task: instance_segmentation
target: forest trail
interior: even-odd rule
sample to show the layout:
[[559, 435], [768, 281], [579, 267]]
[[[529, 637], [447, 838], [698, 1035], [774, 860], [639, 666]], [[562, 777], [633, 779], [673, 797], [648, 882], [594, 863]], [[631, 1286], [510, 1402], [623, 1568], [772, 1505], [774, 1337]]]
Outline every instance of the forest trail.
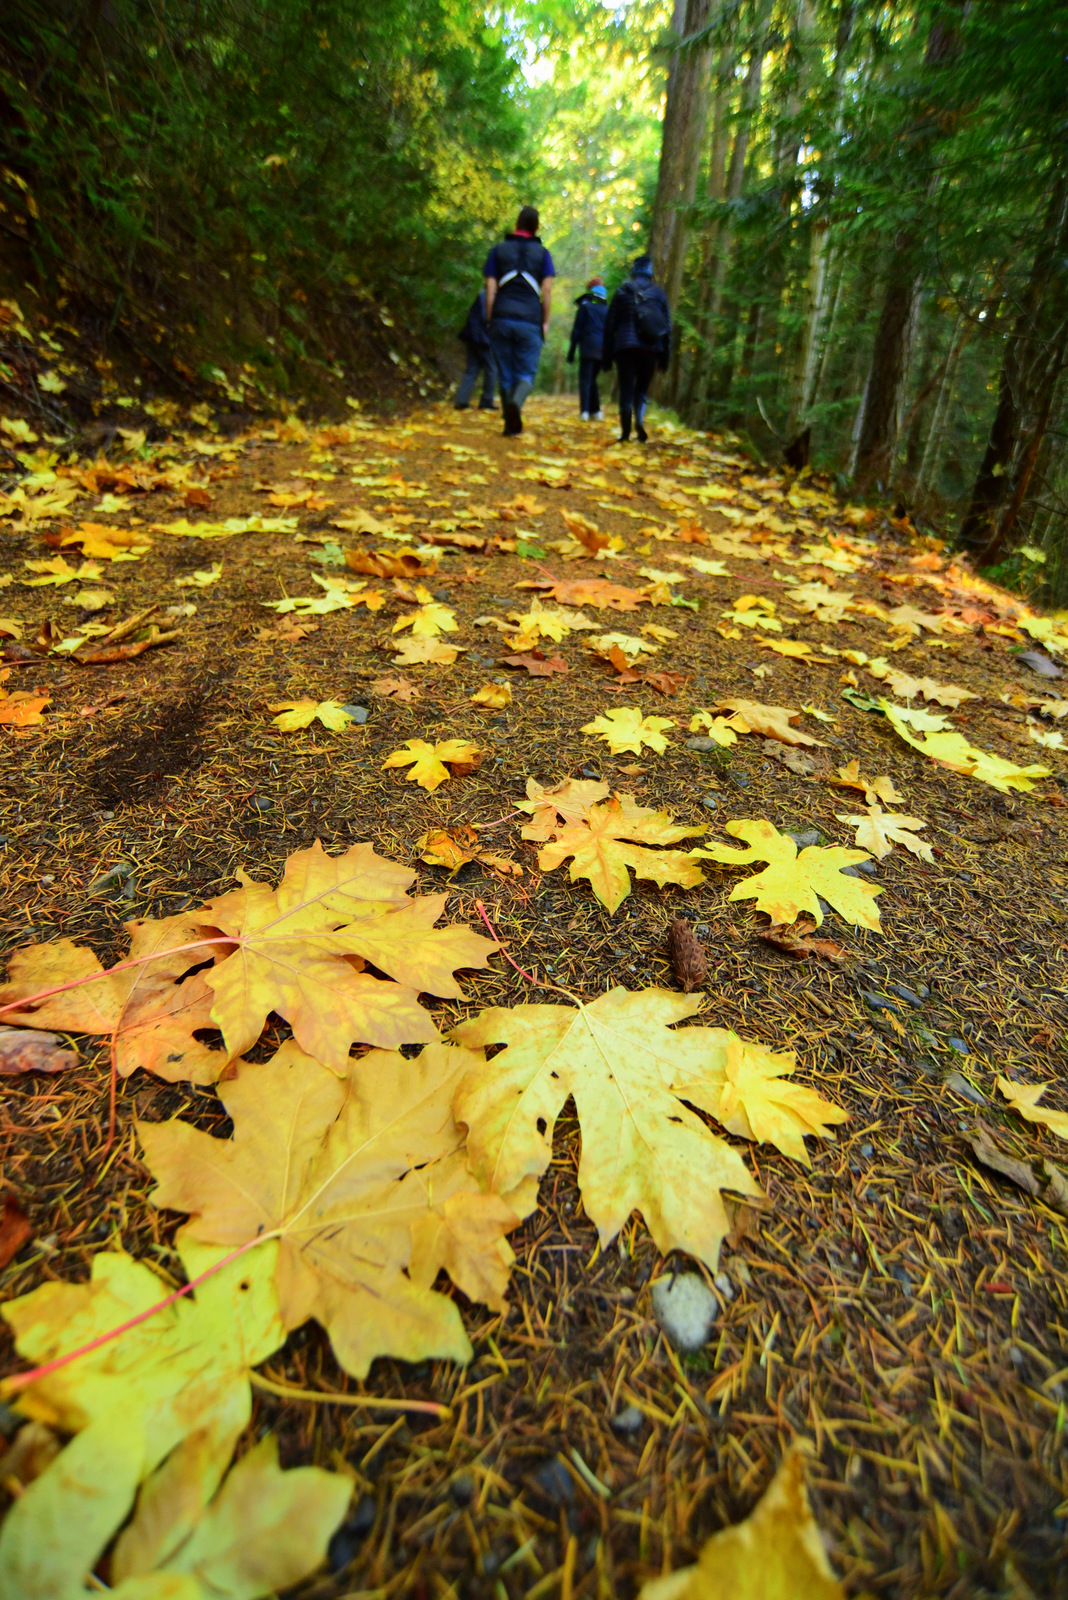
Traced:
[[[589, 1001], [610, 986], [677, 989], [666, 940], [673, 917], [694, 923], [707, 960], [702, 1021], [797, 1058], [796, 1080], [849, 1114], [834, 1138], [809, 1140], [811, 1166], [743, 1137], [732, 1141], [768, 1200], [736, 1205], [714, 1281], [717, 1319], [708, 1344], [683, 1356], [662, 1336], [649, 1284], [687, 1259], [661, 1255], [637, 1212], [603, 1252], [579, 1194], [579, 1124], [568, 1100], [534, 1213], [510, 1237], [516, 1258], [503, 1315], [458, 1296], [475, 1363], [376, 1361], [366, 1382], [345, 1377], [322, 1330], [310, 1324], [261, 1370], [269, 1384], [448, 1404], [447, 1419], [370, 1412], [254, 1391], [253, 1429], [278, 1433], [284, 1464], [344, 1468], [355, 1481], [354, 1511], [310, 1595], [634, 1596], [645, 1580], [692, 1562], [709, 1532], [748, 1513], [790, 1440], [813, 1441], [808, 1488], [848, 1593], [1000, 1592], [1011, 1563], [1038, 1593], [1054, 1594], [1067, 1481], [1061, 1450], [1068, 1282], [1056, 1263], [1068, 1221], [1053, 1189], [1036, 1199], [977, 1159], [984, 1131], [1035, 1190], [1042, 1159], [1063, 1162], [1063, 1137], [1010, 1109], [1007, 1092], [1044, 1079], [1065, 1032], [1068, 765], [1063, 632], [884, 514], [843, 504], [821, 480], [756, 469], [731, 442], [653, 419], [650, 445], [617, 446], [612, 424], [581, 424], [572, 401], [533, 398], [521, 440], [503, 440], [498, 416], [428, 406], [402, 421], [264, 425], [232, 439], [191, 430], [160, 446], [131, 433], [104, 458], [28, 487], [3, 526], [3, 809], [6, 949], [70, 938], [110, 963], [125, 955], [122, 921], [181, 913], [230, 888], [238, 868], [275, 883], [288, 857], [320, 840], [333, 855], [361, 840], [416, 873], [418, 893], [447, 895], [448, 921], [484, 932], [478, 901], [525, 972]], [[109, 1052], [83, 1034], [77, 1066], [4, 1078], [4, 1173], [31, 1232], [0, 1277], [5, 1302], [49, 1280], [84, 1280], [93, 1250], [122, 1248], [173, 1271], [174, 1212], [156, 1212], [132, 1123], [177, 1117], [224, 1136], [230, 1126], [213, 1090], [137, 1072], [118, 1083], [116, 1138], [108, 1151]], [[878, 930], [827, 911], [814, 949], [732, 894], [738, 867], [703, 856], [695, 887], [636, 879], [616, 911], [519, 833], [531, 779], [548, 788], [569, 779], [621, 792], [703, 834], [705, 852], [731, 844], [725, 823], [764, 820], [803, 846], [851, 846], [876, 800], [914, 824], [857, 882], [878, 889]], [[498, 957], [463, 978], [463, 999], [423, 1000], [442, 1033], [480, 1011], [554, 999]], [[475, 744], [431, 790], [383, 763], [411, 739]], [[583, 726], [629, 707], [661, 719], [664, 747], [615, 752]], [[282, 704], [308, 701], [338, 724], [285, 731]], [[436, 849], [481, 852], [450, 876], [424, 858]], [[110, 647], [150, 642], [133, 660], [84, 660]], [[289, 1033], [275, 1016], [253, 1060]], [[928, 723], [888, 718], [880, 697]]]

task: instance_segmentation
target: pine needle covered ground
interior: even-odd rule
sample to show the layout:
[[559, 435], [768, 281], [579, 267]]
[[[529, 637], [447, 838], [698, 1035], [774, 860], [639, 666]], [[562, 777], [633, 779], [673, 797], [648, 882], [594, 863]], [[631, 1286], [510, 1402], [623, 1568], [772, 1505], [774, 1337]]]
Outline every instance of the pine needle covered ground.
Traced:
[[[319, 840], [332, 857], [362, 841], [415, 875], [412, 894], [445, 896], [444, 922], [490, 938], [478, 902], [525, 977], [497, 953], [459, 973], [462, 997], [420, 999], [439, 1032], [475, 1042], [477, 1013], [627, 990], [693, 988], [697, 1022], [798, 1060], [792, 1083], [849, 1118], [807, 1144], [718, 1116], [756, 1194], [726, 1196], [727, 1235], [717, 1262], [663, 1253], [637, 1210], [603, 1249], [579, 1193], [580, 1128], [570, 1098], [556, 1123], [534, 1210], [509, 1235], [515, 1258], [501, 1312], [451, 1289], [474, 1359], [374, 1362], [364, 1380], [343, 1371], [317, 1321], [300, 1326], [252, 1375], [253, 1415], [236, 1453], [273, 1431], [284, 1468], [315, 1464], [352, 1480], [351, 1510], [303, 1596], [623, 1597], [695, 1559], [708, 1535], [750, 1513], [793, 1440], [811, 1442], [805, 1473], [819, 1526], [849, 1595], [1063, 1595], [1068, 1314], [1064, 1122], [1023, 1119], [1064, 1109], [1068, 773], [1064, 634], [900, 524], [836, 500], [823, 483], [756, 471], [727, 440], [660, 426], [648, 448], [615, 446], [609, 425], [579, 424], [571, 402], [538, 400], [521, 441], [501, 440], [498, 418], [431, 407], [402, 423], [272, 424], [231, 439], [179, 424], [165, 446], [121, 435], [106, 458], [43, 470], [1, 500], [4, 949], [72, 940], [109, 964], [127, 955], [124, 921], [190, 915], [233, 890], [238, 871], [274, 886], [290, 857]], [[147, 1074], [125, 1055], [113, 1087], [107, 1034], [60, 1030], [60, 1070], [19, 1072], [9, 1035], [3, 1088], [4, 1302], [49, 1283], [86, 1281], [94, 1253], [123, 1249], [153, 1270], [164, 1294], [187, 1276], [173, 1243], [185, 1213], [158, 1209], [135, 1124], [178, 1118], [222, 1139], [234, 1129], [214, 1087]], [[651, 1306], [651, 1284], [675, 1270], [703, 1272], [719, 1308], [707, 1343], [686, 1355], [665, 1339]], [[237, 1082], [291, 1035], [274, 1011]], [[668, 926], [689, 920], [701, 947], [672, 972]], [[0, 1454], [0, 1483], [14, 1501], [25, 1479]], [[557, 812], [540, 795], [570, 779]], [[5, 1370], [22, 1369], [6, 1327]], [[1037, 1107], [1019, 1091], [1051, 1082]]]

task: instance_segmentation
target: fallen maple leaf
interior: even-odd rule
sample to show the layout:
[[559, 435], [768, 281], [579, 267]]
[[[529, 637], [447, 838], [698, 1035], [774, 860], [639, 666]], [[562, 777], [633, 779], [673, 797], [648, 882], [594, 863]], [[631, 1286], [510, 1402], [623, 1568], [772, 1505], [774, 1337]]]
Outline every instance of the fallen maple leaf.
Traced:
[[737, 850], [721, 844], [695, 848], [694, 855], [736, 867], [762, 861], [769, 863], [762, 872], [734, 886], [730, 900], [755, 899], [757, 910], [765, 912], [774, 924], [793, 923], [803, 911], [809, 914], [818, 928], [822, 922], [821, 895], [846, 921], [877, 931], [881, 921], [873, 900], [882, 890], [863, 880], [843, 875], [842, 868], [870, 858], [865, 852], [838, 847], [808, 846], [798, 854], [796, 842], [765, 820], [741, 820], [725, 823], [725, 832], [746, 841], [747, 849]]
[[33, 1071], [53, 1073], [77, 1066], [79, 1058], [77, 1052], [63, 1048], [63, 1040], [57, 1034], [22, 1028], [0, 1027], [0, 1076], [15, 1075]]
[[643, 681], [657, 692], [665, 696], [674, 696], [682, 685], [689, 681], [686, 675], [680, 672], [664, 670], [645, 674]]
[[593, 554], [609, 546], [609, 537], [601, 532], [595, 524], [580, 513], [572, 513], [561, 507], [560, 514], [561, 518], [572, 537]]
[[409, 636], [396, 647], [395, 664], [402, 667], [422, 664], [449, 665], [455, 662], [459, 653], [466, 648], [445, 643], [438, 638], [423, 635]]
[[922, 694], [925, 700], [933, 701], [955, 710], [964, 701], [982, 698], [974, 693], [954, 685], [940, 684], [930, 677], [918, 679], [893, 667], [882, 658], [874, 658], [867, 662], [866, 670], [874, 677], [885, 682], [894, 694], [910, 699]]
[[24, 1244], [33, 1237], [34, 1231], [33, 1225], [21, 1208], [14, 1195], [8, 1193], [3, 1196], [2, 1214], [0, 1212], [0, 1271], [7, 1267]]
[[84, 560], [78, 569], [71, 567], [63, 555], [48, 559], [26, 560], [23, 565], [41, 576], [20, 580], [26, 587], [61, 586], [76, 580], [82, 581], [99, 579], [102, 575], [102, 570], [96, 562]]
[[671, 1028], [699, 1011], [704, 999], [654, 988], [632, 993], [617, 987], [585, 1006], [530, 1005], [488, 1010], [459, 1026], [452, 1036], [465, 1047], [506, 1047], [468, 1072], [453, 1103], [456, 1119], [468, 1128], [468, 1160], [490, 1190], [505, 1195], [544, 1172], [551, 1161], [554, 1123], [569, 1095], [573, 1097], [582, 1132], [579, 1184], [586, 1213], [596, 1226], [604, 1249], [636, 1209], [640, 1210], [660, 1251], [684, 1250], [715, 1270], [720, 1246], [730, 1227], [720, 1191], [756, 1196], [760, 1192], [737, 1152], [711, 1132], [690, 1106], [717, 1117], [727, 1083], [728, 1047], [737, 1036], [717, 1027]]
[[736, 743], [739, 733], [747, 733], [752, 731], [741, 715], [737, 713], [729, 719], [705, 710], [699, 710], [692, 716], [689, 726], [691, 733], [700, 733], [702, 730], [718, 744], [726, 748]]
[[[582, 815], [553, 828], [553, 838], [539, 851], [538, 864], [543, 871], [553, 870], [571, 856], [570, 880], [587, 879], [597, 897], [612, 914], [631, 890], [628, 868], [640, 879], [691, 888], [703, 881], [703, 872], [688, 852], [650, 849], [649, 845], [664, 845], [707, 832], [706, 826], [689, 827], [673, 823], [668, 812], [638, 806], [631, 795], [618, 795], [603, 803], [582, 807]], [[522, 835], [531, 836], [526, 827]]]
[[716, 1532], [705, 1544], [696, 1565], [644, 1582], [638, 1600], [845, 1600], [845, 1591], [833, 1574], [805, 1489], [801, 1452], [796, 1448], [789, 1450], [765, 1494], [747, 1520]]
[[508, 655], [501, 658], [503, 664], [511, 667], [524, 669], [532, 676], [549, 676], [555, 673], [566, 674], [569, 670], [566, 662], [558, 655], [547, 657], [537, 649], [526, 653]]
[[484, 705], [492, 709], [501, 709], [511, 704], [513, 698], [511, 689], [507, 683], [486, 683], [470, 697], [472, 704]]
[[104, 559], [120, 563], [138, 560], [151, 546], [152, 542], [142, 530], [128, 530], [96, 523], [88, 522], [80, 525], [77, 529], [69, 528], [61, 530], [59, 541], [60, 549], [80, 545], [83, 556], [97, 560]]
[[371, 684], [372, 692], [383, 698], [390, 698], [409, 703], [422, 697], [419, 689], [404, 676], [386, 675], [373, 680]]
[[900, 844], [920, 858], [933, 863], [932, 846], [916, 836], [915, 830], [927, 826], [922, 819], [891, 813], [884, 813], [876, 802], [868, 806], [867, 815], [850, 815], [836, 814], [838, 820], [856, 828], [855, 842], [858, 847], [868, 851], [879, 860], [891, 854], [894, 843]]
[[571, 632], [597, 627], [582, 612], [561, 608], [544, 607], [535, 595], [527, 612], [523, 613], [513, 611], [508, 614], [511, 625], [520, 631], [514, 648], [519, 652], [530, 647], [543, 637], [559, 642]]
[[480, 756], [479, 747], [467, 741], [457, 739], [440, 741], [433, 745], [419, 738], [406, 740], [407, 748], [394, 751], [383, 762], [383, 768], [412, 767], [406, 775], [407, 781], [416, 783], [431, 793], [455, 774], [449, 770], [450, 765], [471, 771]]
[[859, 758], [855, 758], [838, 769], [838, 775], [826, 780], [836, 787], [851, 788], [859, 790], [864, 793], [866, 801], [870, 806], [879, 802], [889, 805], [904, 803], [904, 797], [896, 791], [893, 781], [889, 776], [881, 775], [873, 779], [866, 778], [861, 774]]
[[799, 959], [812, 955], [817, 955], [839, 964], [850, 959], [848, 951], [834, 941], [823, 939], [814, 939], [809, 936], [815, 931], [815, 924], [801, 917], [794, 925], [774, 925], [758, 932], [757, 936], [763, 940], [774, 945], [785, 953]]
[[281, 731], [290, 732], [305, 729], [317, 720], [329, 730], [340, 732], [348, 730], [353, 724], [351, 714], [336, 700], [317, 702], [309, 698], [296, 701], [287, 701], [269, 705], [268, 710], [282, 713], [273, 718], [273, 725]]
[[618, 631], [597, 635], [593, 635], [585, 641], [586, 647], [606, 659], [613, 660], [617, 652], [622, 656], [625, 664], [632, 664], [645, 661], [653, 654], [659, 652], [659, 646], [644, 639]]
[[[796, 1069], [795, 1053], [774, 1054], [758, 1044], [744, 1042], [731, 1032], [726, 1038], [725, 1084], [713, 1115], [730, 1133], [761, 1143], [773, 1143], [782, 1153], [808, 1167], [811, 1163], [803, 1139], [807, 1135], [828, 1139], [830, 1126], [848, 1120], [848, 1113], [826, 1102], [818, 1093], [799, 1084], [784, 1082]], [[687, 1100], [686, 1085], [681, 1085], [678, 1092]]]
[[17, 691], [10, 694], [0, 693], [0, 726], [25, 727], [42, 724], [44, 709], [50, 702], [51, 696], [47, 693], [39, 694], [23, 691]]
[[757, 643], [759, 647], [771, 650], [784, 657], [801, 660], [807, 663], [820, 662], [820, 658], [814, 655], [812, 646], [802, 641], [758, 639]]
[[640, 591], [631, 589], [600, 578], [580, 578], [576, 579], [554, 579], [547, 583], [523, 583], [516, 587], [536, 587], [547, 590], [561, 604], [578, 607], [591, 606], [596, 609], [610, 609], [622, 612], [634, 612], [645, 598]]
[[881, 704], [889, 722], [906, 742], [922, 754], [953, 770], [988, 784], [1004, 794], [1011, 790], [1030, 791], [1037, 780], [1050, 775], [1050, 769], [1038, 764], [1024, 767], [971, 745], [964, 734], [954, 730], [928, 732], [923, 740], [917, 739], [908, 730], [907, 722], [915, 720], [905, 717], [902, 709], [882, 700]]
[[158, 1182], [152, 1198], [159, 1207], [193, 1213], [180, 1238], [234, 1249], [265, 1233], [277, 1238], [277, 1286], [282, 1319], [290, 1330], [314, 1317], [326, 1330], [343, 1369], [362, 1378], [380, 1354], [411, 1361], [442, 1357], [466, 1362], [472, 1354], [457, 1305], [431, 1287], [442, 1264], [468, 1297], [502, 1308], [512, 1255], [504, 1236], [520, 1219], [505, 1197], [484, 1194], [468, 1167], [463, 1138], [449, 1110], [459, 1085], [477, 1061], [466, 1050], [431, 1044], [415, 1060], [375, 1051], [353, 1064], [348, 1079], [338, 1079], [289, 1041], [264, 1066], [250, 1067], [219, 1090], [235, 1128], [232, 1140], [219, 1140], [178, 1120], [137, 1126], [149, 1168]]
[[771, 739], [763, 741], [762, 752], [771, 760], [775, 761], [797, 775], [809, 777], [816, 769], [817, 762], [791, 746], [784, 746], [779, 742]]
[[394, 633], [410, 627], [414, 636], [433, 637], [443, 632], [455, 632], [458, 628], [454, 611], [449, 607], [437, 602], [431, 601], [420, 606], [416, 610], [397, 619], [392, 628]]
[[609, 710], [582, 727], [581, 732], [600, 737], [615, 755], [628, 750], [639, 756], [644, 745], [658, 753], [664, 753], [668, 745], [661, 730], [676, 727], [674, 719], [643, 715], [639, 707], [627, 707]]
[[1027, 1121], [1044, 1126], [1062, 1139], [1068, 1139], [1068, 1113], [1037, 1105], [1050, 1083], [1031, 1085], [1017, 1083], [1000, 1075], [996, 1080], [998, 1089], [1016, 1112]]
[[557, 819], [566, 824], [577, 824], [584, 821], [589, 807], [608, 797], [611, 787], [601, 780], [568, 780], [549, 789], [533, 778], [527, 778], [527, 800], [514, 802], [516, 808], [530, 814], [533, 820], [521, 829], [521, 837], [545, 842], [557, 826]]
[[[822, 746], [823, 742], [794, 728], [792, 724], [800, 719], [800, 711], [774, 706], [769, 706], [743, 699], [725, 699], [712, 709], [716, 711], [728, 710], [746, 722], [748, 731], [789, 744], [813, 746]], [[738, 723], [734, 722], [734, 726], [740, 730]]]

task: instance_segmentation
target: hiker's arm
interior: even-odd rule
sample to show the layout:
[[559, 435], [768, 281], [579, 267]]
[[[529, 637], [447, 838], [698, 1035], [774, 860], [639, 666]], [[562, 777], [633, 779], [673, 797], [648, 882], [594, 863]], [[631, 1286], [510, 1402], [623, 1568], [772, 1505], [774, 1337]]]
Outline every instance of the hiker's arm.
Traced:
[[497, 279], [488, 276], [485, 280], [485, 293], [486, 297], [485, 308], [485, 320], [488, 326], [492, 318], [492, 314], [498, 286]]
[[553, 279], [551, 276], [544, 279], [542, 285], [542, 295], [543, 321], [542, 325], [543, 335], [547, 339], [551, 310], [552, 291]]

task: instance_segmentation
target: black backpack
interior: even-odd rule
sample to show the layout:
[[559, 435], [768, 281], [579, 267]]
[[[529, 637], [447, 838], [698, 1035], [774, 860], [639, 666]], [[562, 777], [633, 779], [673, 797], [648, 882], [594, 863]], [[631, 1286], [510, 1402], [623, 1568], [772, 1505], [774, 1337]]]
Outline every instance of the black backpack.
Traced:
[[662, 293], [655, 284], [649, 283], [641, 286], [634, 284], [635, 318], [636, 329], [643, 346], [660, 347], [670, 330], [669, 313]]

